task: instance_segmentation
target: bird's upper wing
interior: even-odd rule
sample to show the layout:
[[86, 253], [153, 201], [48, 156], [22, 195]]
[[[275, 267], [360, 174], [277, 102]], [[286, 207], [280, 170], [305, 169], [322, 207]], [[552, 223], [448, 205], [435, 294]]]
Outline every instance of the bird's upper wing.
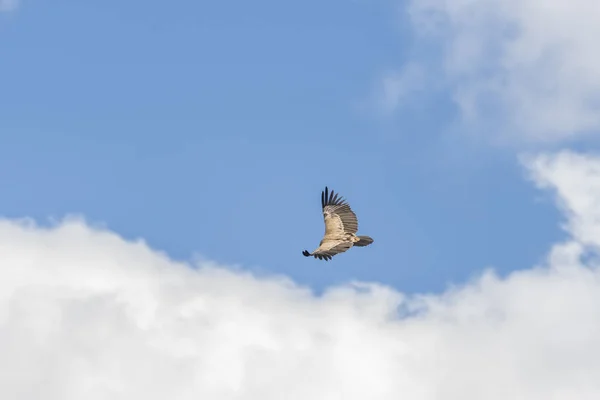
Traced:
[[330, 194], [327, 186], [321, 196], [321, 200], [325, 225], [325, 237], [334, 237], [343, 235], [345, 233], [350, 233], [355, 234], [358, 230], [358, 221], [355, 214], [345, 200], [332, 190]]
[[314, 252], [305, 254], [312, 255], [317, 258], [323, 260], [321, 259], [329, 260], [335, 255], [346, 251], [352, 247], [352, 242], [339, 240], [341, 241], [327, 241], [321, 244]]

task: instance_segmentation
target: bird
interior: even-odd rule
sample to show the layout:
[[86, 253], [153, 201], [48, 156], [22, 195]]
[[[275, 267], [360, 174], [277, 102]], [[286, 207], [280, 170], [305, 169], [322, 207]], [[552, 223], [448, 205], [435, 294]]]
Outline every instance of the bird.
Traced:
[[358, 221], [355, 213], [345, 199], [333, 191], [329, 192], [327, 185], [321, 195], [321, 202], [325, 228], [325, 232], [318, 248], [311, 252], [303, 250], [302, 254], [306, 257], [312, 256], [316, 259], [329, 261], [337, 254], [345, 252], [354, 246], [364, 247], [370, 245], [374, 240], [370, 236], [362, 235], [360, 236], [356, 235], [358, 228]]

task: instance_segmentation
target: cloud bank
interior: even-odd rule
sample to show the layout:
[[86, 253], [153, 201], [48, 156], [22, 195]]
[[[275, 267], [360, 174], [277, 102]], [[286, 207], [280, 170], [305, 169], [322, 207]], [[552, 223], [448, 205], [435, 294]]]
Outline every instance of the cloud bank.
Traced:
[[410, 0], [408, 10], [413, 30], [416, 36], [416, 53], [421, 54], [424, 48], [433, 53], [409, 62], [409, 68], [413, 68], [416, 61], [430, 74], [425, 79], [438, 89], [442, 83], [451, 93], [462, 114], [464, 122], [505, 138], [542, 142], [555, 142], [597, 133], [600, 129], [600, 54], [597, 50], [596, 38], [600, 36], [600, 3], [594, 0]]
[[321, 399], [501, 400], [510, 399], [545, 400], [597, 400], [600, 396], [600, 275], [594, 257], [584, 256], [600, 244], [600, 218], [595, 205], [600, 203], [600, 158], [564, 152], [524, 160], [536, 185], [554, 190], [568, 218], [565, 227], [573, 237], [552, 247], [546, 264], [498, 278], [491, 270], [463, 286], [438, 294], [409, 296], [380, 284], [359, 283], [331, 288], [320, 297], [284, 278], [261, 278], [206, 262], [193, 269], [149, 248], [142, 242], [128, 242], [110, 231], [95, 228], [78, 219], [68, 219], [48, 229], [29, 221], [1, 220], [0, 231], [0, 398], [17, 400], [176, 399], [246, 400]]

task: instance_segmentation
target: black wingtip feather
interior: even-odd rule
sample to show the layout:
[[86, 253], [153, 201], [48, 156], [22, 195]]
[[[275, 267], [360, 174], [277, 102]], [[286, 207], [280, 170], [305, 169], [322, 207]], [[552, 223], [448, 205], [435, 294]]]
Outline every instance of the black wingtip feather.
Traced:
[[343, 196], [341, 196], [333, 190], [329, 191], [328, 187], [326, 186], [324, 191], [322, 191], [321, 198], [322, 208], [323, 208], [328, 205], [341, 205], [346, 203], [346, 202]]
[[312, 256], [316, 259], [328, 261], [332, 259], [332, 256], [327, 254], [316, 254]]

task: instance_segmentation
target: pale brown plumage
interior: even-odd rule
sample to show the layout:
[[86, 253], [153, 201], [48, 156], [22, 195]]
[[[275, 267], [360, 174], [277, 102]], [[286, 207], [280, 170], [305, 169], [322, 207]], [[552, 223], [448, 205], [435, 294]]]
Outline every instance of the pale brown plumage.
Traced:
[[335, 255], [346, 251], [354, 246], [367, 246], [373, 242], [372, 238], [368, 236], [357, 236], [358, 226], [358, 221], [356, 215], [345, 200], [332, 190], [330, 194], [327, 186], [321, 195], [321, 201], [325, 226], [325, 233], [318, 248], [310, 254], [306, 249], [302, 252], [305, 257], [313, 256], [321, 260], [324, 259], [328, 261]]

